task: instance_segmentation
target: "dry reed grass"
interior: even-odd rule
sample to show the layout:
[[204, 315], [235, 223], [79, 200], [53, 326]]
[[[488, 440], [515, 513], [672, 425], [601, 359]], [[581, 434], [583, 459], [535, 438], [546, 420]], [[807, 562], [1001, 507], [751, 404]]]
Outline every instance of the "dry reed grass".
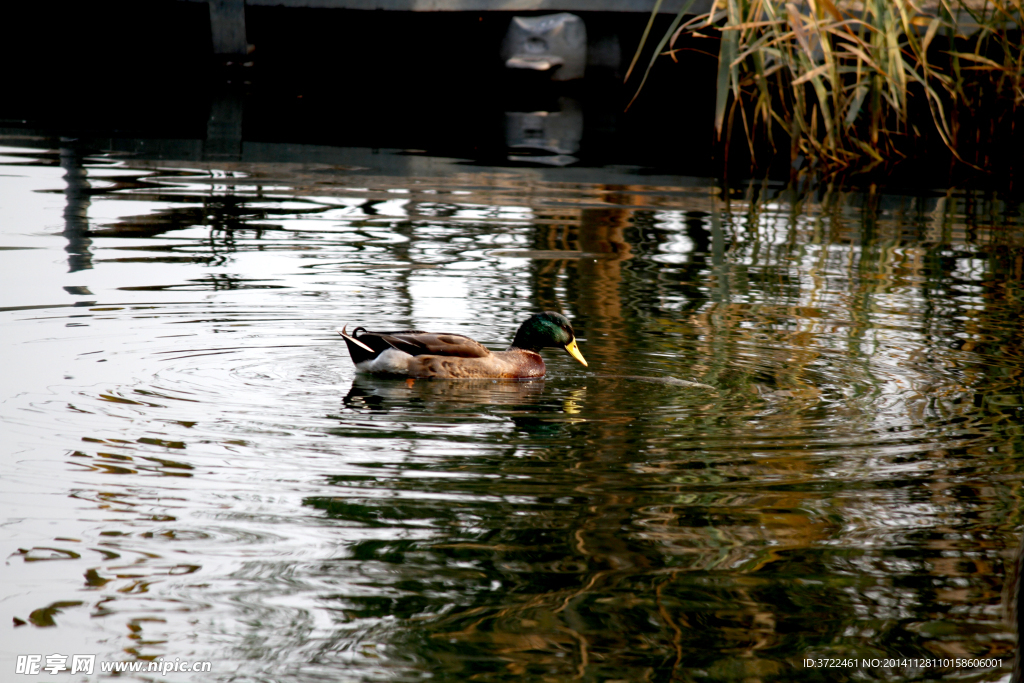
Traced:
[[[1011, 125], [1024, 100], [1023, 0], [887, 0], [782, 2], [778, 0], [718, 0], [709, 13], [687, 18], [692, 1], [685, 4], [655, 49], [637, 92], [642, 88], [657, 58], [664, 55], [676, 60], [682, 37], [715, 30], [720, 38], [714, 128], [727, 149], [734, 143], [734, 131], [740, 124], [753, 159], [759, 158], [754, 142], [761, 135], [774, 153], [779, 132], [788, 134], [791, 157], [805, 156], [824, 170], [881, 165], [904, 156], [916, 137], [937, 135], [958, 160], [983, 168], [991, 151], [984, 143]], [[625, 79], [633, 75], [660, 5], [659, 0]]]

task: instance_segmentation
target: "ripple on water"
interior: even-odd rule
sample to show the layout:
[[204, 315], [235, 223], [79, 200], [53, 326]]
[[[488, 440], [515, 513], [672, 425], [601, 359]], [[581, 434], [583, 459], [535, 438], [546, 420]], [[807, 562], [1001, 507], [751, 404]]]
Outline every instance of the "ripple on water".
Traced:
[[[0, 311], [13, 348], [45, 379], [25, 379], [2, 413], [16, 457], [5, 463], [4, 485], [19, 508], [7, 529], [18, 545], [9, 558], [17, 588], [10, 608], [30, 627], [12, 632], [32, 652], [32, 629], [97, 634], [88, 649], [116, 656], [214, 659], [220, 668], [213, 680], [389, 679], [666, 680], [684, 671], [712, 679], [786, 679], [803, 675], [794, 662], [810, 652], [869, 656], [1008, 655], [1011, 637], [995, 615], [1017, 511], [1020, 387], [1017, 295], [990, 273], [1010, 267], [975, 244], [906, 266], [918, 253], [869, 234], [851, 242], [847, 221], [867, 219], [858, 207], [826, 216], [821, 207], [726, 205], [705, 189], [547, 182], [513, 172], [408, 180], [330, 170], [249, 168], [232, 177], [226, 198], [223, 169], [162, 170], [154, 163], [141, 186], [128, 183], [91, 194], [93, 216], [118, 215], [117, 222], [91, 226], [93, 268], [62, 277], [81, 306], [49, 308], [35, 300]], [[499, 347], [535, 307], [571, 312], [590, 369], [552, 349], [544, 381], [409, 382], [357, 377], [333, 329], [346, 321], [458, 331]], [[711, 385], [714, 391], [659, 380], [669, 377]], [[139, 193], [166, 189], [153, 207]]]

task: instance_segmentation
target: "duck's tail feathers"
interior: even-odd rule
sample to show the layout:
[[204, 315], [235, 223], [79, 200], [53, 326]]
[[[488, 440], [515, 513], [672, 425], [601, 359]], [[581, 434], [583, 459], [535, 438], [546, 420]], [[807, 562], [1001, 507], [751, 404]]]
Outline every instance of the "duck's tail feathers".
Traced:
[[[336, 330], [346, 341], [350, 346], [355, 345], [363, 349], [371, 354], [376, 354], [377, 352], [373, 349], [360, 341], [354, 336], [347, 334], [347, 325], [339, 330]], [[360, 328], [356, 328], [357, 332]]]

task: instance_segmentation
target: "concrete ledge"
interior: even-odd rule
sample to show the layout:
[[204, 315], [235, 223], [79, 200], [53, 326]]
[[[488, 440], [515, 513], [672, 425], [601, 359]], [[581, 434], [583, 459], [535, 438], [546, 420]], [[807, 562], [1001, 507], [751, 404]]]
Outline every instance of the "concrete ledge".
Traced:
[[[630, 12], [651, 13], [656, 0], [245, 0], [245, 4], [251, 6], [274, 6], [304, 8], [430, 12], [490, 12], [555, 11], [584, 12]], [[660, 9], [661, 13], [675, 14], [683, 7], [685, 0], [664, 0]], [[708, 12], [714, 0], [696, 0], [690, 10], [691, 15]], [[205, 2], [208, 0], [189, 0], [195, 2]]]

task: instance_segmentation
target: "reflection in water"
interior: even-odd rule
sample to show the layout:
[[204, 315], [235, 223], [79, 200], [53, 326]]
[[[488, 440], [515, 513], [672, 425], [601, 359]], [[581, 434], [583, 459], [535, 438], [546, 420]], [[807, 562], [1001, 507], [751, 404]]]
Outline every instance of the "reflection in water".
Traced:
[[[584, 129], [582, 108], [573, 98], [559, 97], [557, 111], [531, 111], [527, 112], [509, 111], [505, 112], [505, 134], [506, 144], [513, 152], [509, 157], [510, 161], [520, 160], [556, 166], [566, 166], [579, 160], [571, 155], [579, 152]], [[537, 151], [550, 153], [550, 155], [536, 155]], [[524, 156], [529, 152], [534, 152], [533, 156]]]
[[[545, 180], [537, 172], [449, 167], [432, 175], [395, 176], [329, 166], [88, 160], [91, 220], [70, 242], [90, 234], [94, 278], [78, 282], [96, 301], [72, 309], [3, 310], [4, 328], [36, 353], [37, 371], [58, 368], [54, 380], [12, 375], [2, 416], [12, 432], [4, 494], [24, 502], [12, 527], [12, 652], [42, 652], [47, 632], [100, 657], [212, 659], [216, 680], [684, 680], [821, 680], [804, 658], [996, 658], [1002, 666], [974, 672], [972, 680], [998, 680], [1009, 673], [1015, 639], [1002, 614], [1004, 568], [1020, 529], [1023, 227], [1015, 205], [969, 192], [913, 197], [754, 185], [727, 191], [670, 181], [591, 183]], [[334, 326], [372, 318], [387, 327], [451, 329], [501, 348], [526, 312], [563, 309], [572, 316], [591, 369], [554, 355], [544, 381], [398, 381], [354, 376]], [[902, 666], [830, 670], [829, 679], [921, 680], [946, 676], [951, 669]], [[30, 501], [37, 496], [68, 503], [66, 509], [44, 515]], [[673, 377], [715, 387], [655, 380]]]
[[220, 88], [215, 91], [211, 102], [203, 153], [205, 159], [231, 161], [239, 161], [242, 152], [244, 93], [234, 88]]
[[60, 163], [65, 172], [66, 188], [64, 192], [66, 198], [64, 235], [68, 243], [64, 250], [68, 253], [68, 271], [73, 272], [92, 268], [91, 255], [89, 249], [92, 241], [87, 237], [89, 228], [88, 218], [89, 196], [90, 187], [86, 171], [83, 166], [81, 153], [74, 147], [74, 141], [65, 140], [66, 145], [60, 148]]
[[[1019, 644], [1021, 636], [1024, 631], [1024, 592], [1022, 592], [1022, 580], [1024, 580], [1024, 539], [1022, 539], [1016, 551], [1011, 569], [1007, 573], [1007, 577], [1002, 597], [1004, 602], [1006, 615]], [[1012, 663], [1011, 683], [1020, 683], [1024, 678], [1024, 662], [1022, 658], [1021, 648], [1018, 646], [1015, 651]]]
[[484, 405], [504, 405], [539, 397], [543, 392], [545, 384], [543, 379], [531, 380], [464, 379], [457, 382], [447, 382], [409, 379], [398, 381], [360, 374], [355, 377], [343, 404], [350, 410], [388, 411], [388, 405], [396, 408], [405, 403], [429, 403], [439, 412], [468, 407], [472, 409]]

